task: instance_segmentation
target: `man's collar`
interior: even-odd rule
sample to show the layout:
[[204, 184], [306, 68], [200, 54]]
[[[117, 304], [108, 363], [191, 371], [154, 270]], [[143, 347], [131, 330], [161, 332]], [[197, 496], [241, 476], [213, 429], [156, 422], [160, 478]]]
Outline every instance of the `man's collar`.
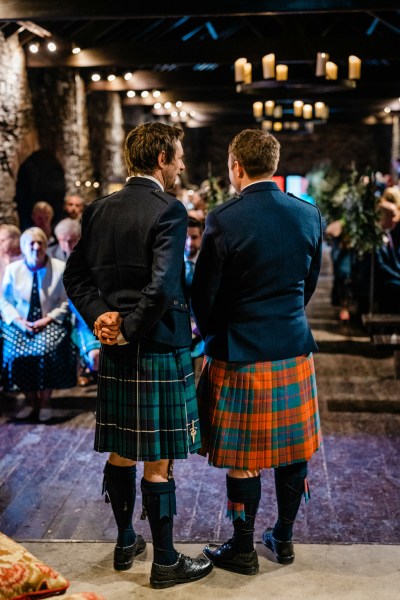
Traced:
[[140, 177], [138, 178], [143, 178], [148, 179], [153, 182], [156, 183], [161, 190], [164, 191], [164, 188], [160, 182], [157, 178], [151, 175], [143, 174], [144, 175], [140, 174], [139, 175], [135, 175], [130, 177], [130, 179], [134, 179]]

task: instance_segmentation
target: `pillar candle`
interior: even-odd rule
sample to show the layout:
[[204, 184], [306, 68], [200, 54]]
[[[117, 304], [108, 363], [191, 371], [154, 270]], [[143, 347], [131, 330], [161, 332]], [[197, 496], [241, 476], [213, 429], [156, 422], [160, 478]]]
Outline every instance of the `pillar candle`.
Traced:
[[234, 65], [235, 77], [235, 82], [243, 82], [244, 80], [244, 66], [247, 62], [247, 58], [240, 58], [235, 61]]
[[316, 67], [316, 71], [315, 75], [318, 77], [325, 76], [326, 68], [326, 64], [329, 59], [329, 54], [322, 52], [318, 52], [317, 55]]
[[276, 80], [279, 81], [286, 81], [288, 78], [288, 66], [283, 64], [280, 64], [276, 66]]
[[264, 56], [263, 56], [262, 60], [263, 78], [266, 79], [274, 78], [275, 76], [275, 55], [271, 53]]
[[262, 123], [262, 130], [265, 131], [270, 131], [272, 130], [273, 122], [270, 120], [263, 120]]
[[246, 63], [244, 66], [244, 80], [243, 80], [245, 84], [251, 84], [252, 82], [252, 67], [251, 63], [247, 62]]
[[265, 102], [265, 112], [267, 116], [272, 116], [275, 104], [275, 102], [271, 100]]
[[308, 104], [305, 104], [303, 107], [303, 118], [306, 119], [311, 119], [312, 117], [312, 105]]
[[338, 68], [336, 64], [330, 61], [327, 61], [326, 66], [326, 79], [333, 80], [337, 80], [337, 76]]
[[298, 117], [302, 117], [303, 111], [304, 102], [300, 100], [296, 100], [293, 104], [293, 110], [294, 116]]
[[323, 118], [324, 113], [325, 103], [323, 102], [316, 102], [314, 106], [315, 116], [316, 118], [321, 119]]
[[254, 102], [253, 105], [253, 116], [256, 118], [261, 118], [263, 115], [263, 103], [261, 102]]
[[348, 61], [348, 78], [351, 79], [360, 79], [361, 73], [361, 61], [357, 56], [351, 55], [350, 54]]

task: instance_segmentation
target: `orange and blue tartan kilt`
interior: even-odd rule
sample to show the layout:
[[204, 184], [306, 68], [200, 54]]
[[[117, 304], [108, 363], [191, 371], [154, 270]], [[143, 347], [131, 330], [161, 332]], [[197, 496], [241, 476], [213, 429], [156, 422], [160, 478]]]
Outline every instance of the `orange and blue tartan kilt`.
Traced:
[[322, 444], [313, 357], [309, 355], [274, 361], [250, 363], [222, 361], [206, 356], [197, 390], [202, 444], [199, 453], [208, 457], [209, 464], [218, 467], [242, 470], [272, 468], [309, 460]]

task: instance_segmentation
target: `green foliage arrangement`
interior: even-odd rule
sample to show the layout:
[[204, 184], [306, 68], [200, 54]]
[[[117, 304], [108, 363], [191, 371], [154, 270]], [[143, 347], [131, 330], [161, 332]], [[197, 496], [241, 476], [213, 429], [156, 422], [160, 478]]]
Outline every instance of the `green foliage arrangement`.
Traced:
[[378, 224], [378, 198], [376, 194], [375, 176], [371, 168], [361, 174], [353, 169], [346, 172], [340, 171], [327, 164], [323, 164], [306, 175], [309, 182], [307, 193], [313, 196], [322, 213], [328, 222], [340, 220], [343, 226], [342, 237], [346, 239], [347, 247], [352, 248], [360, 257], [371, 252], [382, 244], [382, 232]]

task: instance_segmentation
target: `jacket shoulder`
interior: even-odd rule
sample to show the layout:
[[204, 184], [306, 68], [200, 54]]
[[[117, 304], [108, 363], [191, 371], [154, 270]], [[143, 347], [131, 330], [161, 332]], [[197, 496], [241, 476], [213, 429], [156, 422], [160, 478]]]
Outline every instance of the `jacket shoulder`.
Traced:
[[222, 204], [215, 207], [210, 213], [219, 214], [229, 209], [235, 205], [237, 204], [237, 203], [241, 198], [241, 196], [234, 196], [234, 197], [228, 200]]
[[178, 203], [183, 205], [176, 197], [161, 190], [153, 189], [152, 188], [151, 193], [151, 194], [155, 196], [164, 203], [167, 204], [171, 204]]
[[314, 204], [297, 196], [290, 192], [286, 192], [286, 194], [292, 198], [293, 198], [302, 203], [308, 207], [313, 211], [316, 211], [318, 215], [319, 213], [320, 215], [320, 209]]

